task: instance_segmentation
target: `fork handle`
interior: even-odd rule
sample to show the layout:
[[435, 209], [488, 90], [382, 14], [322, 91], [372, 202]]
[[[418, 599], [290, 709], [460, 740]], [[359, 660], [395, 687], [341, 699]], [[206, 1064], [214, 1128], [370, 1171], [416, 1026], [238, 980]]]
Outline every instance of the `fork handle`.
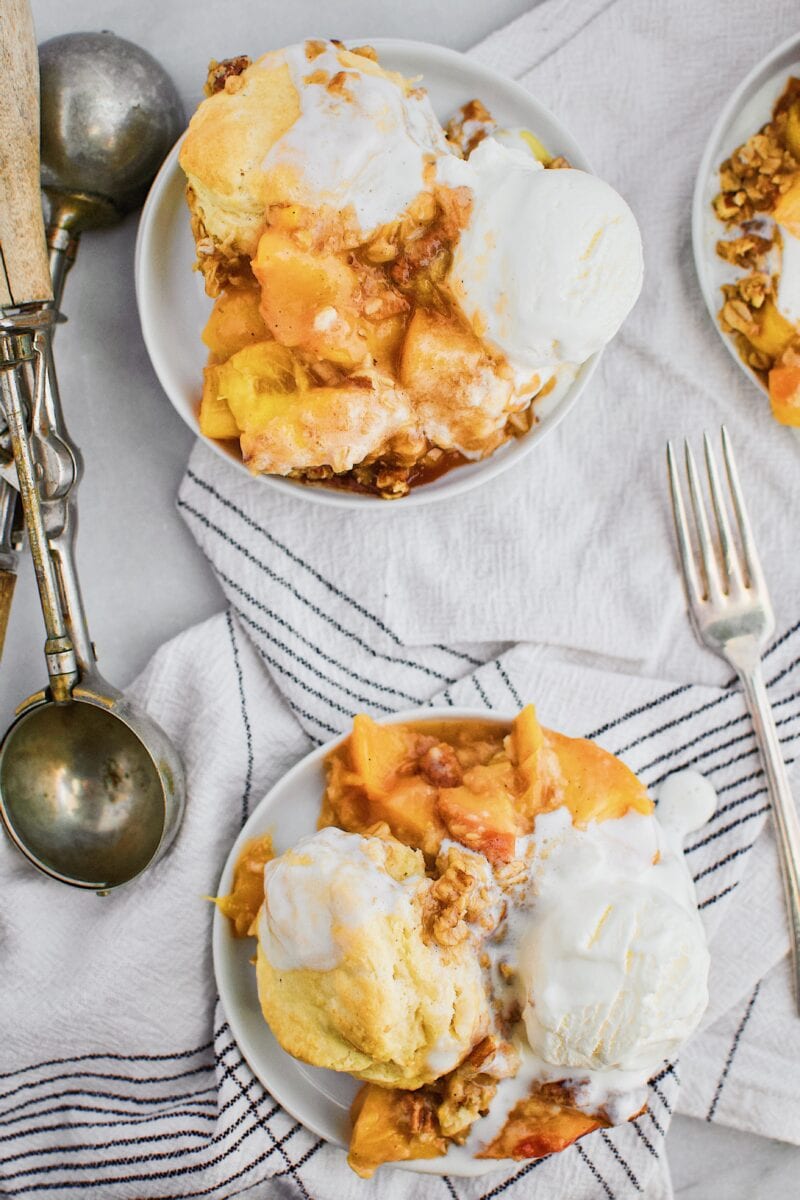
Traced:
[[800, 1013], [800, 820], [790, 787], [785, 763], [760, 665], [753, 669], [741, 671], [740, 676], [747, 704], [750, 711], [767, 778], [769, 797], [777, 835], [778, 849], [790, 927], [790, 943], [796, 1004]]

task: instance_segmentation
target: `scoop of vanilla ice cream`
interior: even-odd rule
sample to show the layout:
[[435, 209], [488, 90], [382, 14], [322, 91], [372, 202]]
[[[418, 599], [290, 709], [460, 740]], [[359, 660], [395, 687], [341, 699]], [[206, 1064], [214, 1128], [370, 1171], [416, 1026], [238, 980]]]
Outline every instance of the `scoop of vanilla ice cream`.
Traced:
[[468, 941], [446, 951], [423, 936], [422, 899], [429, 884], [422, 855], [391, 839], [370, 838], [327, 827], [264, 867], [265, 899], [258, 921], [257, 981], [264, 1016], [281, 1045], [291, 1054], [317, 1066], [350, 1072], [363, 1079], [398, 1087], [417, 1087], [454, 1067], [485, 1033], [489, 1023], [488, 1001], [474, 945]]
[[652, 1072], [681, 1045], [700, 1019], [707, 1002], [705, 971], [708, 957], [702, 930], [694, 916], [658, 888], [622, 883], [611, 889], [605, 887], [583, 888], [549, 909], [537, 922], [521, 956], [521, 968], [527, 983], [526, 1028], [532, 1049], [548, 1062], [572, 1068]]
[[519, 383], [564, 364], [581, 364], [614, 336], [640, 294], [643, 272], [642, 245], [637, 223], [627, 204], [606, 182], [576, 169], [545, 169], [531, 154], [486, 137], [465, 162], [441, 158], [437, 167], [440, 183], [471, 188], [473, 198], [470, 218], [458, 241], [448, 278], [450, 288], [476, 331], [505, 355]]
[[672, 833], [664, 833], [655, 817], [630, 813], [621, 819], [590, 823], [583, 831], [556, 821], [556, 813], [538, 818], [533, 836], [543, 847], [534, 868], [539, 894], [520, 942], [519, 975], [524, 994], [523, 1018], [532, 1052], [546, 1063], [563, 1069], [562, 1074], [581, 1077], [584, 1072], [607, 1072], [606, 1081], [613, 1087], [615, 1073], [626, 1073], [623, 1086], [630, 1086], [632, 1072], [644, 1081], [695, 1029], [706, 1007], [709, 958], [704, 931], [695, 906], [692, 881]]

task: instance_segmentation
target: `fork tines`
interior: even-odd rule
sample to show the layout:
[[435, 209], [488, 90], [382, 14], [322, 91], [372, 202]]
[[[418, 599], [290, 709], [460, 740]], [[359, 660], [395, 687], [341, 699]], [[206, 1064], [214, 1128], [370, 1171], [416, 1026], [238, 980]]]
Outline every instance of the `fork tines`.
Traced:
[[[690, 529], [672, 443], [667, 445], [667, 460], [673, 511], [681, 561], [690, 601], [695, 604], [704, 602], [719, 603], [726, 597], [740, 596], [747, 590], [759, 591], [764, 589], [764, 580], [743, 496], [729, 435], [724, 425], [721, 431], [723, 455], [733, 512], [735, 516], [741, 555], [734, 538], [713, 449], [708, 434], [704, 432], [704, 453], [718, 552], [709, 527], [709, 520], [694, 456], [688, 441], [685, 445], [686, 472], [694, 526], [694, 539]], [[693, 541], [697, 546], [697, 558], [693, 547]]]

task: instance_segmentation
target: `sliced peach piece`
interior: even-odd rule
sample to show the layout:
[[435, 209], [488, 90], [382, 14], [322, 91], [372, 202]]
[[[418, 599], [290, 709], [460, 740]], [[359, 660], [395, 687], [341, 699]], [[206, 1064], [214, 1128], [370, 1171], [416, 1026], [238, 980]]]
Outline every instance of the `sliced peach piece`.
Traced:
[[516, 1103], [499, 1134], [475, 1157], [483, 1159], [495, 1159], [510, 1158], [518, 1160], [536, 1158], [562, 1151], [581, 1137], [609, 1123], [599, 1117], [589, 1115], [567, 1104], [537, 1092]]
[[518, 764], [537, 752], [543, 744], [544, 735], [533, 704], [526, 704], [512, 723], [511, 732], [512, 745], [516, 761]]
[[767, 298], [756, 316], [758, 330], [747, 335], [748, 341], [758, 350], [774, 359], [778, 359], [796, 334], [795, 327], [780, 312], [771, 300]]
[[369, 800], [369, 811], [372, 822], [386, 821], [395, 837], [407, 844], [421, 848], [425, 854], [435, 855], [446, 830], [436, 811], [437, 788], [414, 772], [418, 734], [413, 729], [402, 725], [380, 725], [364, 714], [355, 717], [349, 743], [351, 765], [362, 784]]
[[405, 332], [405, 319], [403, 314], [398, 314], [367, 325], [367, 347], [378, 369], [391, 374], [395, 374]]
[[519, 714], [512, 725], [510, 745], [511, 755], [517, 768], [519, 792], [518, 797], [518, 809], [524, 822], [524, 832], [531, 832], [537, 814], [551, 810], [563, 803], [563, 783], [560, 765], [549, 744], [547, 731], [540, 724], [533, 705], [528, 705]]
[[540, 727], [533, 705], [528, 705], [515, 720], [511, 730], [510, 749], [522, 786], [518, 806], [525, 823], [525, 832], [530, 831], [538, 814], [565, 805], [570, 809], [574, 823], [580, 824], [624, 815], [630, 807], [647, 814], [654, 809], [643, 785], [624, 763], [595, 743], [582, 738], [572, 738]]
[[365, 714], [357, 714], [354, 719], [349, 741], [350, 757], [354, 771], [358, 774], [369, 797], [381, 798], [391, 791], [398, 774], [403, 768], [407, 769], [414, 759], [415, 734], [404, 725], [380, 725]]
[[437, 391], [440, 386], [451, 383], [456, 387], [465, 373], [473, 373], [481, 364], [486, 355], [482, 344], [468, 327], [432, 309], [417, 307], [407, 330], [400, 363], [400, 376], [404, 385], [426, 396]]
[[275, 229], [267, 229], [261, 236], [252, 268], [261, 286], [261, 311], [264, 321], [276, 340], [289, 347], [301, 346], [325, 358], [348, 367], [362, 360], [366, 349], [365, 341], [358, 336], [354, 295], [357, 285], [357, 276], [344, 261], [332, 254], [312, 253], [299, 247], [288, 234]]
[[206, 368], [209, 372], [214, 370], [218, 395], [227, 403], [239, 429], [244, 433], [261, 431], [274, 417], [285, 414], [292, 394], [306, 389], [307, 377], [290, 350], [277, 342], [270, 340], [246, 347], [218, 367]]
[[800, 427], [800, 366], [774, 367], [769, 373], [769, 393], [773, 416], [779, 422], [788, 426]]
[[198, 418], [200, 430], [204, 436], [215, 439], [231, 439], [239, 437], [239, 427], [226, 399], [219, 393], [219, 366], [210, 366], [204, 369], [204, 385]]
[[[413, 397], [422, 425], [435, 431], [435, 439], [442, 448], [456, 447], [468, 451], [486, 451], [487, 439], [498, 433], [498, 421], [511, 400], [513, 388], [510, 381], [502, 377], [483, 344], [470, 327], [455, 318], [418, 306], [408, 326], [400, 358], [400, 380]], [[480, 392], [480, 404], [476, 398]]]
[[800, 160], [800, 105], [796, 102], [790, 106], [785, 133], [787, 144], [791, 152], [796, 159]]
[[202, 334], [202, 339], [214, 357], [222, 363], [247, 346], [267, 340], [269, 335], [260, 312], [260, 290], [254, 286], [250, 288], [238, 288], [223, 292], [217, 300]]
[[245, 845], [235, 864], [232, 890], [228, 895], [216, 898], [215, 903], [222, 913], [232, 922], [234, 936], [238, 938], [248, 936], [264, 899], [264, 865], [274, 857], [271, 835], [267, 834], [249, 840]]
[[372, 821], [386, 821], [394, 837], [412, 847], [421, 849], [426, 856], [433, 857], [437, 854], [442, 840], [448, 831], [437, 809], [437, 789], [419, 775], [399, 779], [390, 792], [380, 799], [373, 798], [369, 805]]
[[788, 189], [779, 197], [773, 213], [774, 219], [796, 237], [800, 237], [800, 174], [798, 174]]
[[553, 161], [553, 156], [546, 148], [539, 138], [529, 130], [522, 128], [519, 132], [521, 138], [529, 147], [531, 152], [535, 158], [545, 166]]
[[441, 789], [439, 793], [438, 812], [452, 838], [471, 849], [483, 853], [492, 863], [507, 863], [514, 858], [516, 838], [521, 831], [513, 789], [513, 774], [507, 762], [474, 767], [465, 774], [464, 783], [458, 787]]
[[363, 1178], [370, 1178], [378, 1166], [384, 1163], [438, 1157], [446, 1152], [447, 1140], [439, 1134], [435, 1127], [425, 1123], [420, 1131], [412, 1133], [406, 1109], [413, 1095], [407, 1092], [382, 1088], [369, 1084], [359, 1090], [351, 1109], [352, 1129], [348, 1158], [349, 1166]]
[[547, 730], [546, 741], [558, 759], [562, 778], [561, 802], [569, 808], [575, 823], [583, 825], [591, 821], [621, 817], [631, 809], [647, 815], [653, 811], [654, 805], [647, 795], [645, 787], [623, 762], [594, 742], [579, 738], [573, 738]]
[[520, 768], [540, 750], [544, 742], [544, 733], [538, 719], [534, 705], [528, 704], [522, 709], [513, 722], [510, 735], [511, 741], [510, 749], [515, 764]]

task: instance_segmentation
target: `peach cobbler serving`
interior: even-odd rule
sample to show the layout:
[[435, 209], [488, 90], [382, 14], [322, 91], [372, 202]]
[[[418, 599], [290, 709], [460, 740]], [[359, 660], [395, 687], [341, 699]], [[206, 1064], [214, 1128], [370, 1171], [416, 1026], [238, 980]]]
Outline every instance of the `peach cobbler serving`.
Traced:
[[732, 337], [741, 357], [769, 392], [773, 416], [783, 424], [800, 427], [800, 79], [790, 78], [774, 107], [770, 121], [736, 149], [720, 168], [720, 191], [714, 200], [714, 212], [727, 228], [727, 235], [717, 243], [717, 254], [733, 267], [731, 281], [723, 285], [724, 302], [719, 317], [722, 329]]
[[501, 129], [479, 101], [471, 101], [443, 128], [418, 83], [382, 68], [370, 46], [349, 50], [339, 42], [310, 41], [257, 59], [242, 57], [211, 65], [205, 98], [192, 119], [180, 153], [199, 266], [215, 306], [202, 336], [210, 352], [199, 413], [200, 430], [211, 438], [237, 440], [244, 461], [252, 471], [347, 487], [392, 499], [464, 462], [483, 458], [536, 422], [536, 402], [568, 386], [582, 363], [611, 339], [635, 301], [641, 286], [642, 258], [638, 227], [627, 205], [610, 186], [550, 155], [530, 131]]
[[249, 841], [236, 866], [232, 892], [216, 901], [235, 935], [255, 937], [258, 998], [266, 1021], [284, 1051], [311, 1065], [349, 1073], [364, 1084], [353, 1103], [349, 1163], [358, 1174], [369, 1177], [380, 1164], [459, 1154], [482, 1160], [535, 1158], [558, 1151], [594, 1130], [630, 1120], [647, 1106], [646, 1081], [695, 1029], [707, 1004], [708, 955], [691, 879], [682, 856], [682, 837], [709, 817], [714, 795], [701, 778], [676, 777], [677, 788], [661, 795], [658, 820], [644, 786], [624, 764], [594, 743], [543, 729], [530, 705], [509, 723], [475, 717], [383, 724], [358, 715], [349, 736], [329, 751], [318, 830], [278, 856], [268, 836]]

